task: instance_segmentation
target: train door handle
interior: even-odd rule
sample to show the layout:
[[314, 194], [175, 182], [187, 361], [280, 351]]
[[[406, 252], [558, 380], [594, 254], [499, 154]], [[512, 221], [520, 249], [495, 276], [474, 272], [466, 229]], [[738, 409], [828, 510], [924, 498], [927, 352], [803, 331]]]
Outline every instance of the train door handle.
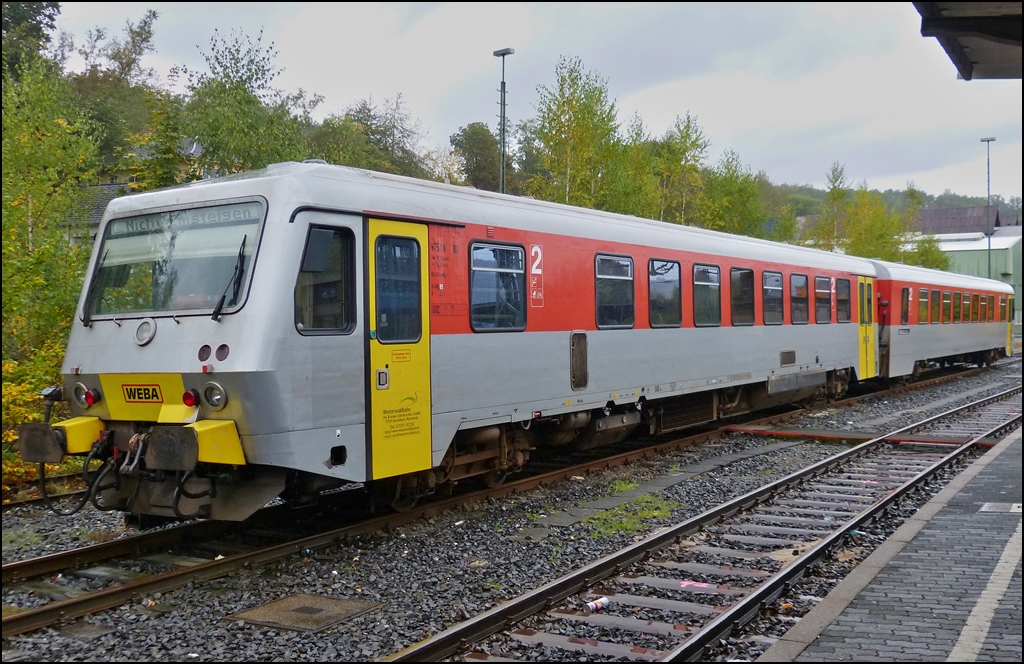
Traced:
[[384, 390], [389, 389], [389, 367], [384, 367], [386, 368], [376, 370], [376, 390]]

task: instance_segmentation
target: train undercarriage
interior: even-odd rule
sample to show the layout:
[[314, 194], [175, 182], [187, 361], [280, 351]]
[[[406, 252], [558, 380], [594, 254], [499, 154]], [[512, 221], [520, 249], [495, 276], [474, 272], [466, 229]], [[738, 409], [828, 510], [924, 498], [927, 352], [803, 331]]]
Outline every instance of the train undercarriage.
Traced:
[[[582, 450], [619, 443], [638, 431], [648, 435], [666, 433], [765, 408], [841, 399], [856, 378], [851, 368], [785, 376], [756, 383], [663, 398], [641, 399], [624, 405], [608, 402], [603, 408], [564, 413], [513, 424], [494, 425], [458, 432], [438, 467], [367, 483], [374, 503], [400, 511], [412, 508], [423, 496], [451, 491], [459, 482], [473, 479], [494, 487], [524, 468], [534, 451], [565, 449]], [[84, 477], [90, 489], [79, 505], [62, 509], [51, 506], [57, 513], [73, 513], [89, 502], [100, 510], [122, 510], [139, 520], [204, 518], [240, 521], [279, 496], [294, 507], [315, 505], [321, 493], [350, 483], [323, 475], [268, 466], [205, 463], [198, 461], [189, 439], [172, 427], [130, 422], [111, 422], [88, 451], [87, 461], [99, 461], [98, 469], [87, 462]], [[22, 458], [42, 464], [60, 462], [68, 447], [61, 430], [43, 422], [21, 426]], [[962, 362], [990, 364], [998, 358], [998, 350], [940, 359], [939, 364]], [[925, 363], [917, 363], [914, 378]]]

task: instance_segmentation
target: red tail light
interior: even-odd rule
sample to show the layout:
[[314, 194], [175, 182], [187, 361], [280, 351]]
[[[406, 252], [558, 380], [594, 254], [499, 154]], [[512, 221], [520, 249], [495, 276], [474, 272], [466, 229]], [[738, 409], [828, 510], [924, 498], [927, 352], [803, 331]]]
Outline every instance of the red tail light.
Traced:
[[198, 405], [200, 396], [197, 390], [192, 389], [187, 391], [183, 394], [182, 398], [184, 405], [190, 407], [194, 407]]
[[84, 398], [86, 405], [90, 407], [101, 401], [102, 397], [100, 392], [95, 389], [90, 389], [85, 393]]

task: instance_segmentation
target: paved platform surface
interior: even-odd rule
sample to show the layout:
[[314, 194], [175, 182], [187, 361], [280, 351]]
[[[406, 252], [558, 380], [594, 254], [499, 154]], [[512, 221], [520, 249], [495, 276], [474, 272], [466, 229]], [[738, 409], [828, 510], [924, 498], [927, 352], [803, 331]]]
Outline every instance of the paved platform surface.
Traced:
[[1021, 513], [1022, 443], [1019, 429], [986, 453], [950, 483], [859, 566], [758, 661], [1022, 661]]

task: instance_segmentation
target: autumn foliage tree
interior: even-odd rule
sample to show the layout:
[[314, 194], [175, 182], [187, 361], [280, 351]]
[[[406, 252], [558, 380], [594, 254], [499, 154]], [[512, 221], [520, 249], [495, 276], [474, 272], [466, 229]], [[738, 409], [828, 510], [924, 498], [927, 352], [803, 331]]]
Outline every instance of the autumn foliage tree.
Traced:
[[83, 221], [91, 195], [82, 185], [91, 181], [96, 172], [98, 151], [94, 128], [77, 102], [67, 81], [48, 59], [23, 55], [16, 79], [5, 67], [3, 74], [2, 206], [3, 246], [2, 350], [3, 354], [3, 441], [12, 440], [14, 424], [39, 417], [34, 391], [47, 384], [58, 383], [64, 345], [71, 325], [91, 245]]
[[538, 120], [535, 134], [538, 141], [545, 172], [536, 176], [525, 184], [527, 192], [541, 198], [589, 208], [600, 207], [606, 202], [607, 186], [603, 178], [609, 170], [619, 142], [615, 103], [608, 96], [607, 81], [594, 72], [585, 71], [581, 59], [563, 57], [555, 67], [556, 81], [554, 87], [538, 86]]

